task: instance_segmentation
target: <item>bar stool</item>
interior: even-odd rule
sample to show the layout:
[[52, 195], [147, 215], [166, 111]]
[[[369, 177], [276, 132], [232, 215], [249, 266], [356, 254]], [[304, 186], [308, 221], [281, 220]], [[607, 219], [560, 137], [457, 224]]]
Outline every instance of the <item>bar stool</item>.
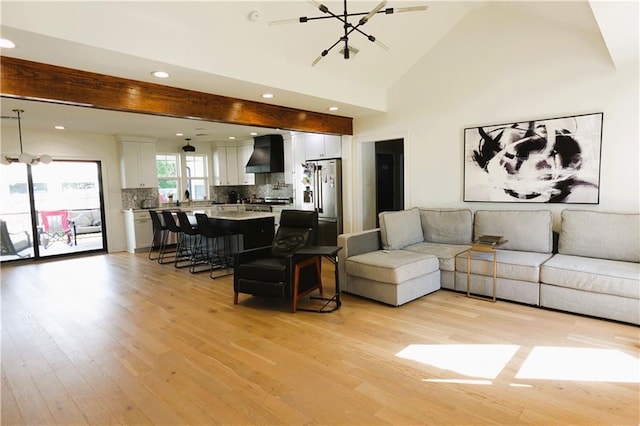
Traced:
[[[157, 211], [153, 210], [148, 210], [152, 221], [153, 235], [150, 245], [148, 256], [148, 260], [158, 260], [159, 263], [170, 263], [160, 261], [167, 249], [167, 242], [169, 234], [169, 229], [162, 221]], [[158, 257], [152, 257], [153, 250], [156, 246], [156, 241], [158, 244]]]
[[[230, 249], [229, 245], [225, 240], [229, 236], [219, 227], [215, 226], [216, 218], [209, 218], [206, 214], [196, 213], [195, 215], [198, 227], [201, 233], [201, 243], [200, 248], [208, 257], [210, 276], [213, 279], [234, 274], [229, 262], [230, 254]], [[221, 275], [214, 275], [215, 269], [229, 269], [231, 272]]]
[[[175, 267], [180, 268], [184, 267], [189, 265], [183, 265], [181, 264], [190, 259], [185, 256], [185, 252], [182, 248], [184, 236], [183, 232], [176, 222], [172, 212], [168, 211], [162, 211], [162, 216], [164, 220], [165, 225], [168, 229], [169, 232], [175, 234], [177, 243], [176, 248], [174, 255], [172, 259]], [[161, 263], [170, 263], [168, 262], [164, 262], [164, 256], [161, 256]]]
[[179, 226], [183, 234], [180, 246], [181, 254], [189, 261], [188, 266], [190, 272], [195, 273], [195, 264], [202, 263], [202, 259], [197, 259], [196, 256], [197, 249], [201, 236], [200, 232], [197, 227], [191, 223], [186, 213], [182, 211], [176, 213], [178, 220]]

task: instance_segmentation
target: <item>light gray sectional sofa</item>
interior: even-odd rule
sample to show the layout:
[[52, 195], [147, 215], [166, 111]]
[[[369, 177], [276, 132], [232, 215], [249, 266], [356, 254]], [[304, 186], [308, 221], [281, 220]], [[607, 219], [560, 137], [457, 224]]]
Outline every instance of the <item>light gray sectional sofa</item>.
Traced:
[[[344, 248], [339, 253], [340, 282], [343, 291], [397, 306], [428, 294], [440, 288], [466, 292], [467, 274], [467, 251], [473, 238], [482, 235], [502, 235], [509, 242], [496, 250], [497, 268], [497, 297], [501, 299], [627, 322], [640, 325], [640, 214], [623, 214], [570, 210], [563, 210], [558, 253], [553, 253], [552, 213], [548, 211], [478, 210], [474, 216], [470, 210], [413, 208], [399, 212], [380, 213], [380, 228], [338, 236], [338, 245]], [[493, 266], [492, 254], [472, 252], [470, 281], [472, 294], [492, 295]]]
[[572, 210], [563, 210], [562, 217], [558, 253], [542, 265], [541, 274], [540, 305], [545, 307], [612, 319], [636, 324], [640, 324], [640, 214], [622, 214]]

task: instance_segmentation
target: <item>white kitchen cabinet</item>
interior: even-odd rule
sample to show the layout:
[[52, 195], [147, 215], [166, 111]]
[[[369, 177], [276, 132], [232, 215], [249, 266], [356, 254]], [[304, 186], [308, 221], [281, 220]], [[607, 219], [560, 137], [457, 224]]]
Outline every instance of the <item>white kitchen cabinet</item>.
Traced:
[[139, 142], [122, 140], [121, 172], [122, 188], [150, 188], [158, 186], [156, 164], [156, 147], [155, 143], [147, 142]]
[[324, 135], [324, 145], [325, 149], [323, 158], [341, 158], [342, 151], [341, 153], [342, 140], [341, 136], [337, 135]]
[[[291, 163], [289, 167], [285, 167], [285, 182], [293, 184], [295, 186], [299, 184], [302, 178], [302, 171], [303, 173], [302, 165], [306, 160], [306, 135], [303, 133], [293, 133], [291, 141]], [[287, 176], [290, 176], [290, 182], [286, 182]]]
[[253, 185], [255, 182], [255, 175], [252, 173], [246, 173], [245, 168], [247, 162], [253, 151], [253, 146], [249, 145], [243, 145], [236, 147], [222, 146], [214, 148], [213, 159], [213, 166], [214, 176], [213, 183], [215, 186], [236, 185]]
[[238, 181], [240, 185], [255, 185], [255, 173], [246, 173], [246, 165], [250, 158], [252, 154], [254, 149], [252, 145], [244, 145], [237, 148], [238, 152], [238, 157], [237, 155], [238, 162], [237, 166], [238, 170]]
[[153, 235], [153, 228], [151, 218], [148, 211], [125, 211], [125, 226], [127, 249], [128, 252], [135, 253], [145, 251], [149, 249]]
[[334, 135], [312, 134], [306, 134], [306, 140], [305, 147], [307, 160], [313, 160], [329, 158], [341, 158], [341, 137]]
[[285, 138], [283, 142], [284, 154], [284, 184], [293, 184], [293, 182], [295, 171], [293, 151], [293, 143], [291, 138]]

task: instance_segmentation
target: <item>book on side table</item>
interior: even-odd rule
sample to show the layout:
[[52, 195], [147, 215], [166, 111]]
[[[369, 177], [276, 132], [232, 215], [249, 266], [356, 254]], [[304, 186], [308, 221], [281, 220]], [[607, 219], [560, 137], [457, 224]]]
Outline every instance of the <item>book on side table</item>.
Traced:
[[506, 241], [503, 236], [491, 235], [481, 235], [472, 243], [476, 244], [492, 246], [500, 245], [506, 242]]

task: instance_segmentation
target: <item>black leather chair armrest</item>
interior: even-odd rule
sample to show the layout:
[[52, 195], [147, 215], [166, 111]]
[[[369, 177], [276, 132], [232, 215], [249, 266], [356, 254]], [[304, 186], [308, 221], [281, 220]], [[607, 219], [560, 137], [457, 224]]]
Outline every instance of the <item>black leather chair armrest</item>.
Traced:
[[271, 246], [266, 246], [257, 248], [239, 251], [235, 253], [234, 260], [234, 264], [238, 265], [258, 259], [271, 256]]

